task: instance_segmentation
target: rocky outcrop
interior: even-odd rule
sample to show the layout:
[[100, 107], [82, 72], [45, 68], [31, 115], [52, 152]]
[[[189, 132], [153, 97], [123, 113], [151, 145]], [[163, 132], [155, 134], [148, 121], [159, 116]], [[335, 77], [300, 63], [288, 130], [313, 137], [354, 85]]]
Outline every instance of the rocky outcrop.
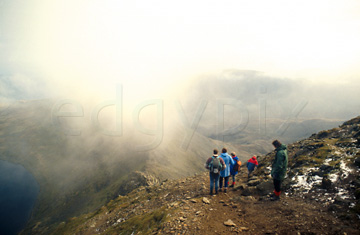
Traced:
[[144, 186], [144, 187], [149, 186], [159, 185], [160, 183], [159, 179], [156, 177], [147, 173], [138, 171], [133, 171], [128, 177], [127, 183], [123, 184], [119, 189], [119, 194], [124, 195], [139, 187]]
[[[288, 173], [283, 185], [284, 190], [291, 195], [301, 195], [305, 198], [313, 199], [321, 203], [325, 206], [329, 207], [329, 210], [334, 211], [340, 215], [352, 212], [355, 214], [360, 214], [360, 202], [358, 197], [356, 196], [360, 185], [360, 156], [360, 116], [344, 123], [340, 127], [324, 131], [314, 134], [308, 138], [288, 145], [289, 164]], [[266, 175], [271, 164], [274, 158], [274, 151], [264, 156], [259, 156], [259, 168], [256, 173], [257, 177], [263, 179], [263, 182], [257, 185], [260, 194], [266, 190], [262, 187], [266, 185]], [[256, 181], [249, 181], [250, 185], [254, 184]]]

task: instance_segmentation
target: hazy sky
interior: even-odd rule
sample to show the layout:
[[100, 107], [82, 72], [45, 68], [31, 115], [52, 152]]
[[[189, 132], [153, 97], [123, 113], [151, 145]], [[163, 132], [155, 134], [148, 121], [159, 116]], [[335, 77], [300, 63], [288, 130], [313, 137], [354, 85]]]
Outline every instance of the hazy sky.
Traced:
[[229, 0], [225, 1], [197, 0], [188, 1], [150, 0], [145, 1], [93, 0], [0, 0], [0, 78], [16, 86], [21, 86], [34, 91], [45, 89], [49, 91], [84, 91], [105, 92], [114, 91], [114, 84], [119, 83], [139, 96], [150, 90], [155, 94], [168, 89], [182, 81], [189, 81], [203, 74], [217, 73], [227, 69], [240, 69], [260, 71], [269, 76], [317, 81], [344, 82], [358, 81], [360, 73], [360, 0], [331, 1], [327, 0], [307, 1]]

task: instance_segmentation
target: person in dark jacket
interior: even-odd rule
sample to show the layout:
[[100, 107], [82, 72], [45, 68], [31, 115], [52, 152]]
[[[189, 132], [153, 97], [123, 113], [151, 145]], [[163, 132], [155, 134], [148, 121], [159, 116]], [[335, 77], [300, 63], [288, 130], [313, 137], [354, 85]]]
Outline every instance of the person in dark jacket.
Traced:
[[286, 174], [288, 162], [287, 147], [287, 146], [283, 144], [278, 140], [276, 140], [272, 143], [275, 148], [275, 152], [276, 152], [274, 161], [272, 165], [271, 175], [273, 179], [274, 185], [274, 196], [270, 199], [275, 200], [279, 200], [280, 198], [282, 181], [284, 180]]
[[249, 178], [251, 174], [255, 169], [258, 165], [258, 162], [256, 156], [254, 155], [253, 157], [248, 160], [247, 164], [248, 174], [248, 178]]
[[[224, 169], [225, 169], [225, 163], [223, 159], [218, 156], [218, 151], [219, 150], [215, 149], [213, 151], [213, 156], [209, 158], [208, 159], [205, 164], [205, 168], [210, 170], [210, 175], [209, 173], [210, 179], [210, 195], [213, 195], [213, 190], [215, 184], [215, 194], [219, 193], [218, 192], [219, 181], [220, 175], [220, 171]], [[214, 161], [219, 161], [221, 165], [222, 165], [222, 168], [217, 171], [214, 172], [214, 167], [211, 165], [214, 165]]]

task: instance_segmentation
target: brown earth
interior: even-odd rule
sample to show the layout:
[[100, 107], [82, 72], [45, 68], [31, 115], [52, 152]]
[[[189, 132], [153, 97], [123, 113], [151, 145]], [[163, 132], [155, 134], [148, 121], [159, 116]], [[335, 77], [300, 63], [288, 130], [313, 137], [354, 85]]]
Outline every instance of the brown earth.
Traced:
[[[280, 201], [271, 201], [268, 196], [251, 195], [246, 197], [241, 195], [246, 187], [247, 175], [243, 168], [236, 180], [236, 187], [230, 189], [227, 193], [221, 192], [214, 196], [209, 195], [209, 181], [208, 172], [184, 179], [163, 182], [160, 186], [150, 187], [142, 187], [125, 196], [119, 197], [97, 211], [80, 217], [71, 219], [65, 223], [60, 224], [56, 232], [60, 234], [236, 234], [240, 233], [249, 234], [360, 234], [360, 227], [358, 221], [351, 221], [338, 218], [324, 206], [314, 200], [304, 199], [295, 195], [287, 196], [283, 194]], [[231, 220], [234, 225], [225, 225], [225, 221], [231, 224]], [[210, 203], [205, 203], [207, 198]]]

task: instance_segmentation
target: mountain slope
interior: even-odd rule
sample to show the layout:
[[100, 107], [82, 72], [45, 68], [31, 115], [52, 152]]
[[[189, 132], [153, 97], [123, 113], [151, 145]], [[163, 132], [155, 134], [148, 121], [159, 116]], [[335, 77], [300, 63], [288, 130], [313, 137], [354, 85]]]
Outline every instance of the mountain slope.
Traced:
[[[120, 196], [98, 210], [60, 223], [56, 229], [54, 234], [208, 234], [236, 234], [242, 232], [250, 234], [359, 234], [360, 230], [359, 222], [360, 206], [360, 116], [347, 122], [338, 128], [320, 132], [313, 135], [309, 138], [289, 145], [289, 172], [284, 184], [284, 188], [281, 200], [275, 202], [269, 201], [269, 194], [273, 189], [272, 181], [269, 172], [274, 152], [259, 157], [260, 164], [253, 177], [247, 180], [247, 171], [243, 167], [237, 178], [237, 186], [227, 193], [220, 193], [215, 196], [209, 196], [208, 173], [203, 173], [178, 180], [166, 180], [153, 186], [141, 187], [124, 196]], [[33, 233], [43, 232], [34, 228]]]
[[[123, 195], [140, 186], [159, 181], [159, 179], [185, 177], [203, 169], [203, 161], [211, 152], [214, 147], [222, 147], [221, 143], [195, 133], [188, 149], [181, 149], [181, 142], [184, 137], [183, 132], [176, 130], [171, 133], [164, 133], [163, 141], [156, 149], [147, 151], [138, 151], [137, 147], [152, 140], [135, 134], [132, 129], [126, 125], [124, 136], [116, 137], [106, 135], [91, 126], [91, 121], [85, 117], [73, 118], [69, 121], [61, 119], [60, 124], [53, 123], [53, 108], [55, 102], [47, 100], [18, 102], [0, 111], [0, 159], [22, 165], [35, 177], [40, 187], [39, 195], [31, 218], [25, 231], [34, 227], [51, 230], [51, 226], [68, 218], [97, 209], [105, 203], [119, 195]], [[75, 129], [81, 129], [81, 134], [73, 136], [64, 134], [64, 127]], [[148, 174], [158, 172], [152, 176]]]

